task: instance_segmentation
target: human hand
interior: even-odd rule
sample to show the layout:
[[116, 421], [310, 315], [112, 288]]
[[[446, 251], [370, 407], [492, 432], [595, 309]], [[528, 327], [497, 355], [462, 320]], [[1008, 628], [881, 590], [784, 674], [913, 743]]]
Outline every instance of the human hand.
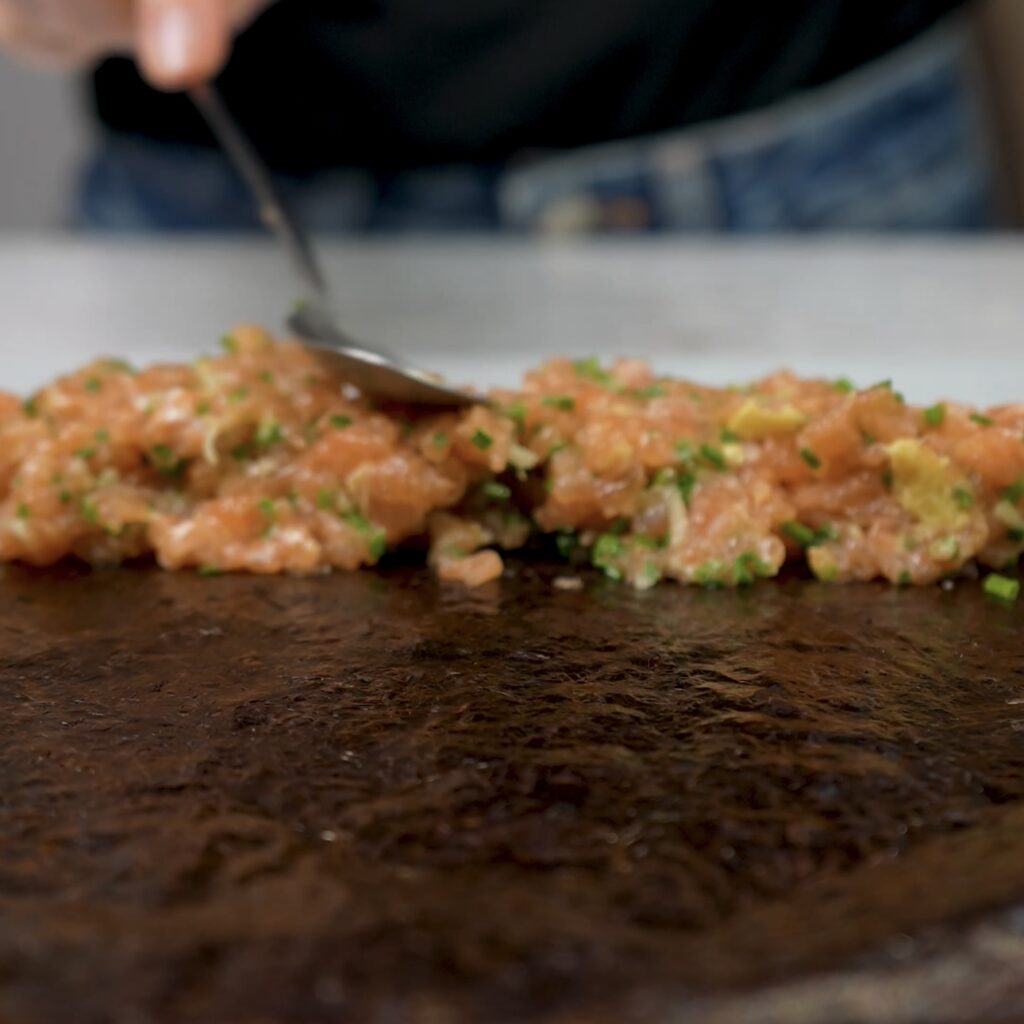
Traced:
[[268, 0], [0, 0], [0, 44], [23, 56], [71, 66], [86, 63], [112, 51], [131, 51], [137, 56], [142, 72], [152, 85], [168, 91], [182, 90], [201, 83], [216, 75], [227, 58], [234, 32], [245, 25], [257, 12], [268, 4]]

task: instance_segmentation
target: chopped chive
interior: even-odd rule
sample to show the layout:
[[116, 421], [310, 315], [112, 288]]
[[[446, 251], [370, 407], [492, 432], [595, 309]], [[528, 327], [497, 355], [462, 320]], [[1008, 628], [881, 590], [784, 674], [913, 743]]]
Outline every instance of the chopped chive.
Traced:
[[959, 557], [960, 553], [960, 544], [956, 537], [945, 537], [933, 541], [929, 547], [929, 553], [932, 557], [942, 561], [951, 561]]
[[490, 434], [478, 428], [471, 438], [471, 443], [481, 451], [487, 451], [493, 444], [493, 439]]
[[243, 401], [247, 398], [249, 393], [247, 388], [244, 386], [239, 386], [231, 391], [228, 396], [230, 401], [236, 403]]
[[723, 562], [716, 560], [709, 560], [696, 567], [693, 573], [693, 578], [696, 582], [709, 588], [722, 585], [725, 570], [725, 566]]
[[963, 486], [958, 486], [953, 489], [952, 495], [955, 502], [961, 510], [968, 510], [973, 506], [974, 498], [971, 492]]
[[660, 487], [676, 483], [676, 478], [675, 471], [666, 467], [657, 470], [652, 479], [652, 486]]
[[599, 360], [595, 356], [575, 361], [573, 365], [575, 372], [579, 375], [590, 379], [604, 386], [609, 387], [613, 386], [617, 383], [611, 375], [601, 367]]
[[444, 432], [438, 432], [433, 435], [432, 444], [436, 447], [445, 447], [448, 443], [448, 435]]
[[485, 482], [482, 486], [482, 493], [488, 498], [497, 501], [508, 501], [511, 496], [511, 490], [509, 486], [501, 482], [492, 480]]
[[372, 529], [370, 522], [361, 514], [355, 510], [344, 513], [341, 517], [342, 520], [360, 532], [367, 533]]
[[336, 429], [344, 429], [352, 425], [353, 420], [350, 416], [342, 414], [335, 414], [329, 417], [329, 422], [332, 427]]
[[805, 548], [814, 545], [817, 539], [817, 534], [813, 529], [805, 525], [795, 521], [790, 521], [783, 524], [782, 529], [784, 533]]
[[946, 407], [945, 403], [938, 403], [923, 410], [922, 416], [926, 425], [936, 428], [942, 425], [946, 417]]
[[877, 439], [872, 435], [866, 431], [862, 431], [861, 436], [863, 442], [865, 446], [870, 446], [877, 443]]
[[110, 358], [103, 361], [104, 368], [109, 372], [114, 373], [118, 372], [132, 375], [136, 372], [133, 366], [125, 360], [116, 358]]
[[622, 578], [622, 570], [613, 561], [622, 555], [625, 549], [622, 540], [611, 532], [600, 535], [592, 550], [591, 557], [592, 564], [603, 571], [608, 577], [617, 580]]
[[90, 445], [75, 452], [76, 457], [85, 460], [93, 459], [96, 455], [96, 449]]
[[205, 400], [200, 400], [195, 407], [195, 414], [199, 416], [207, 415], [211, 410], [211, 405], [209, 401]]
[[225, 334], [220, 339], [220, 346], [225, 353], [233, 354], [237, 352], [238, 347], [236, 339], [230, 335]]
[[720, 440], [724, 443], [739, 443], [742, 439], [737, 433], [727, 427], [723, 427], [720, 432]]
[[257, 506], [260, 512], [269, 520], [274, 521], [276, 518], [276, 510], [274, 501], [269, 498], [262, 498], [257, 502]]
[[369, 553], [371, 557], [375, 561], [379, 560], [387, 552], [387, 541], [386, 536], [383, 532], [379, 532], [372, 537], [369, 543]]
[[102, 388], [102, 381], [94, 377], [86, 379], [83, 386], [85, 391], [91, 393], [99, 392]]
[[883, 389], [892, 390], [892, 379], [887, 379], [878, 382], [870, 387], [868, 390]]
[[30, 510], [27, 504], [21, 502], [17, 507], [16, 514], [19, 519], [26, 520], [30, 517]]
[[91, 525], [99, 525], [99, 513], [94, 501], [87, 497], [83, 497], [80, 502], [80, 512], [83, 518]]
[[620, 516], [613, 521], [609, 527], [608, 532], [615, 536], [622, 536], [628, 531], [630, 523], [626, 517]]
[[664, 546], [661, 539], [644, 534], [637, 534], [632, 539], [635, 545], [651, 550], [656, 550]]
[[985, 427], [990, 427], [995, 425], [995, 421], [983, 414], [975, 412], [970, 414], [969, 419], [976, 424]]
[[832, 382], [832, 388], [836, 391], [843, 394], [849, 394], [855, 390], [855, 386], [849, 379], [844, 377], [845, 378], [839, 378]]
[[525, 429], [525, 422], [527, 411], [525, 404], [517, 401], [509, 404], [502, 409], [503, 414], [515, 421], [519, 430]]
[[1024, 476], [1012, 485], [1005, 489], [1002, 494], [1002, 499], [1012, 504], [1016, 504], [1024, 498]]
[[258, 374], [259, 378], [263, 383], [272, 384], [274, 380], [274, 374], [269, 370], [263, 370]]
[[578, 540], [576, 532], [570, 529], [564, 529], [558, 531], [555, 536], [555, 541], [558, 552], [564, 558], [569, 558], [578, 546]]
[[804, 462], [811, 468], [815, 470], [819, 469], [821, 465], [821, 459], [810, 449], [805, 447], [800, 449], [799, 453]]
[[258, 427], [255, 436], [255, 442], [259, 445], [265, 447], [269, 447], [282, 441], [284, 436], [282, 427], [278, 423], [270, 421], [263, 421]]
[[770, 577], [772, 573], [771, 567], [753, 551], [748, 550], [741, 553], [735, 561], [733, 569], [733, 577], [736, 584], [741, 585], [748, 585], [754, 582], [758, 577]]
[[159, 444], [152, 447], [149, 454], [150, 460], [161, 476], [172, 478], [180, 476], [184, 469], [186, 463], [184, 459], [179, 457], [172, 447], [165, 444]]
[[689, 506], [692, 495], [696, 482], [696, 477], [693, 473], [684, 471], [680, 474], [676, 484], [685, 504]]
[[892, 490], [894, 479], [893, 471], [887, 467], [882, 473], [881, 479], [884, 486], [887, 490]]
[[725, 456], [720, 450], [709, 444], [702, 443], [699, 450], [701, 456], [714, 467], [719, 470], [725, 470], [727, 467], [727, 462]]
[[664, 387], [657, 385], [650, 385], [645, 387], [634, 389], [633, 394], [636, 398], [645, 400], [660, 397], [664, 397], [667, 393]]
[[58, 494], [58, 499], [62, 504], [66, 504], [70, 503], [72, 499], [72, 495], [70, 491], [62, 488]]
[[37, 417], [39, 412], [36, 397], [30, 397], [22, 402], [22, 410], [25, 416], [32, 418]]
[[911, 576], [909, 571], [905, 570], [900, 572], [896, 583], [900, 586], [909, 586], [911, 583]]
[[575, 399], [570, 396], [547, 396], [541, 401], [544, 406], [555, 408], [561, 411], [570, 412], [575, 409]]
[[105, 444], [109, 442], [110, 438], [109, 431], [103, 428], [96, 430], [94, 436], [94, 437], [98, 444]]
[[197, 571], [199, 576], [204, 577], [215, 577], [223, 574], [223, 570], [215, 566], [209, 565], [200, 565]]
[[1016, 601], [1020, 594], [1021, 588], [1021, 581], [993, 573], [986, 577], [983, 586], [984, 592], [995, 599], [1009, 603]]
[[319, 510], [328, 510], [334, 508], [334, 497], [332, 493], [324, 487], [318, 490], [316, 497], [316, 505]]

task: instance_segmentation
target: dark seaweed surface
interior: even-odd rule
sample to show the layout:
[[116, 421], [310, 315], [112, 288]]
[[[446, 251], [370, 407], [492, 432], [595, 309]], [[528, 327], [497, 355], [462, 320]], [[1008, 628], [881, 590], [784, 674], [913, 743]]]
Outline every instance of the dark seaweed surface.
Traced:
[[[823, 586], [796, 580], [733, 593], [664, 586], [642, 595], [588, 576], [584, 592], [555, 591], [547, 566], [525, 562], [480, 594], [442, 588], [417, 568], [309, 579], [204, 578], [139, 569], [104, 572], [3, 570], [0, 582], [0, 1019], [6, 1024], [378, 1022], [586, 1022], [768, 1019], [770, 998], [794, 1000], [781, 1019], [818, 1021], [828, 985], [851, 985], [861, 1016], [832, 1013], [827, 1020], [879, 1020], [869, 995], [902, 984], [904, 1020], [1008, 1020], [1024, 1000], [1024, 922], [1006, 911], [1024, 896], [1024, 605], [1000, 607], [967, 583], [952, 591]], [[986, 934], [1003, 943], [1000, 964], [976, 962]], [[941, 963], [947, 984], [939, 1006], [926, 968]]]

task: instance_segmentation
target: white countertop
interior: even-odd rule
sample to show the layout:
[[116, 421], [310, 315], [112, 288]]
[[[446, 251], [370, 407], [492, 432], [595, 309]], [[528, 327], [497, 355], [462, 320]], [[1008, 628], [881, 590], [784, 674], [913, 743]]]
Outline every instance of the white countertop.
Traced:
[[[739, 382], [784, 365], [806, 374], [847, 375], [864, 385], [889, 376], [915, 402], [950, 396], [985, 404], [1024, 397], [1024, 244], [1009, 240], [917, 241], [885, 238], [871, 241], [647, 241], [565, 245], [475, 241], [349, 242], [325, 246], [328, 266], [349, 331], [369, 343], [377, 342], [460, 381], [513, 383], [523, 370], [550, 354], [647, 356], [659, 371], [717, 383]], [[218, 337], [241, 319], [277, 328], [295, 293], [277, 252], [262, 241], [176, 240], [95, 242], [67, 237], [0, 236], [0, 389], [24, 392], [96, 355], [118, 355], [141, 363], [158, 358], [189, 358], [215, 347]]]

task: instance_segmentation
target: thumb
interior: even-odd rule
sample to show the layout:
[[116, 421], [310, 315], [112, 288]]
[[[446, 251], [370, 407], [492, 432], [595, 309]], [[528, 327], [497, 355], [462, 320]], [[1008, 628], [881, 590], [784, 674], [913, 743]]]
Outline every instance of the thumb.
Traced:
[[153, 86], [166, 91], [180, 91], [203, 83], [216, 75], [226, 60], [231, 40], [230, 23], [227, 0], [137, 0], [135, 7], [137, 51], [142, 73]]

